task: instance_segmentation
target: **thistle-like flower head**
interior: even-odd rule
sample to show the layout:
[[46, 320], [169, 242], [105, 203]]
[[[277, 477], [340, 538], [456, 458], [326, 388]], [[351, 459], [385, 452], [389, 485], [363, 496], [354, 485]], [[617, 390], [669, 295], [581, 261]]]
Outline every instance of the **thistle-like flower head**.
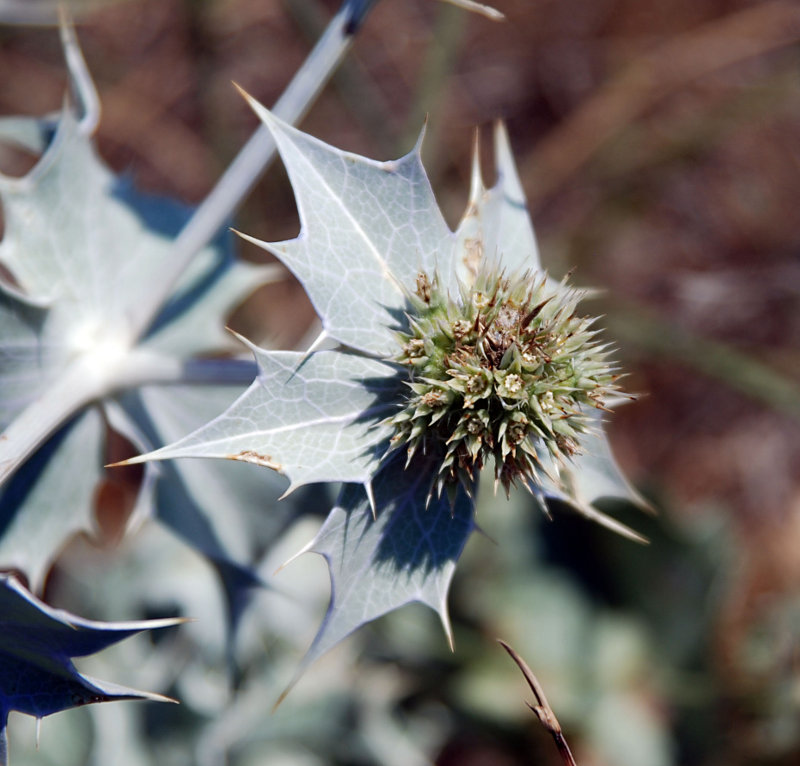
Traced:
[[409, 296], [408, 331], [398, 333], [399, 350], [393, 359], [408, 369], [408, 392], [400, 410], [388, 419], [396, 430], [391, 440], [392, 448], [407, 447], [408, 462], [420, 450], [441, 455], [435, 483], [437, 492], [457, 480], [469, 489], [489, 457], [494, 459], [495, 480], [507, 490], [515, 481], [532, 490], [541, 485], [542, 452], [561, 463], [580, 451], [580, 436], [592, 427], [585, 408], [602, 407], [616, 389], [614, 372], [604, 347], [597, 342], [591, 320], [576, 314], [580, 293], [562, 283], [551, 287], [543, 274], [526, 270], [507, 275], [498, 264], [484, 261], [470, 286], [461, 283], [456, 297], [443, 290], [438, 276], [419, 272], [413, 293]]

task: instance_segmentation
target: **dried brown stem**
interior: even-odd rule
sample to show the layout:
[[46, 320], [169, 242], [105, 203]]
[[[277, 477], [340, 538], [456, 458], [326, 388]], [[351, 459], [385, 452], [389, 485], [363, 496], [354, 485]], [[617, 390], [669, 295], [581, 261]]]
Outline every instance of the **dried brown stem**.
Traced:
[[527, 664], [517, 653], [514, 649], [501, 639], [497, 640], [518, 666], [523, 674], [536, 699], [537, 704], [526, 703], [553, 738], [563, 761], [566, 766], [577, 766], [576, 762], [565, 739], [560, 725], [548, 702], [543, 689], [535, 676]]

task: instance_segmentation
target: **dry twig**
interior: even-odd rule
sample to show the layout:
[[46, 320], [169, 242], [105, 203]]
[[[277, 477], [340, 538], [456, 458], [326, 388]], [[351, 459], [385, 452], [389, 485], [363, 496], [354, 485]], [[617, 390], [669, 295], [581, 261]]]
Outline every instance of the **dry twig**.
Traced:
[[526, 703], [547, 730], [552, 735], [565, 766], [577, 766], [576, 762], [565, 739], [560, 725], [546, 698], [544, 691], [533, 673], [525, 661], [504, 641], [498, 638], [499, 642], [519, 667], [536, 699], [537, 704]]

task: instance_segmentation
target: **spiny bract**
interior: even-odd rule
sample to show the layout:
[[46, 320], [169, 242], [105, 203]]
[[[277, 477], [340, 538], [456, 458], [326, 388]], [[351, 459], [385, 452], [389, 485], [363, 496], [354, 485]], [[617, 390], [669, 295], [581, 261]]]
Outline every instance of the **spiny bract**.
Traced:
[[575, 314], [581, 293], [562, 284], [550, 287], [544, 275], [525, 270], [507, 276], [498, 264], [485, 261], [470, 287], [461, 282], [456, 298], [441, 288], [438, 276], [419, 272], [414, 292], [409, 295], [408, 332], [397, 333], [401, 349], [393, 360], [410, 368], [409, 394], [401, 410], [387, 420], [397, 429], [391, 440], [392, 449], [407, 445], [408, 461], [420, 449], [426, 452], [441, 450], [441, 462], [435, 482], [436, 493], [459, 479], [466, 489], [474, 485], [475, 474], [491, 456], [494, 460], [495, 480], [507, 490], [518, 480], [529, 489], [536, 489], [542, 469], [537, 450], [546, 449], [554, 460], [562, 461], [580, 451], [579, 438], [590, 426], [584, 407], [602, 407], [616, 389], [614, 369], [607, 359], [607, 348], [596, 341], [591, 319]]

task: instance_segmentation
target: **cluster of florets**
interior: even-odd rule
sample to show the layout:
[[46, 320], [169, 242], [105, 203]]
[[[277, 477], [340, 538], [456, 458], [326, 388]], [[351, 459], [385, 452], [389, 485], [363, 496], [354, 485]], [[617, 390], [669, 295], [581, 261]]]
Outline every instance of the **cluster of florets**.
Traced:
[[531, 490], [538, 482], [542, 453], [562, 461], [579, 451], [579, 436], [589, 428], [586, 407], [603, 407], [609, 395], [616, 390], [614, 369], [607, 359], [607, 349], [597, 342], [591, 319], [575, 315], [581, 294], [563, 283], [551, 287], [545, 277], [528, 272], [507, 276], [497, 267], [488, 267], [478, 274], [470, 287], [462, 285], [456, 297], [440, 289], [438, 277], [420, 273], [410, 303], [407, 332], [398, 333], [401, 349], [393, 360], [410, 368], [409, 394], [403, 406], [389, 421], [396, 427], [392, 448], [407, 446], [409, 461], [418, 450], [441, 452], [441, 464], [434, 488], [436, 492], [459, 480], [468, 489], [490, 456], [494, 459], [496, 481], [507, 489], [518, 481]]

